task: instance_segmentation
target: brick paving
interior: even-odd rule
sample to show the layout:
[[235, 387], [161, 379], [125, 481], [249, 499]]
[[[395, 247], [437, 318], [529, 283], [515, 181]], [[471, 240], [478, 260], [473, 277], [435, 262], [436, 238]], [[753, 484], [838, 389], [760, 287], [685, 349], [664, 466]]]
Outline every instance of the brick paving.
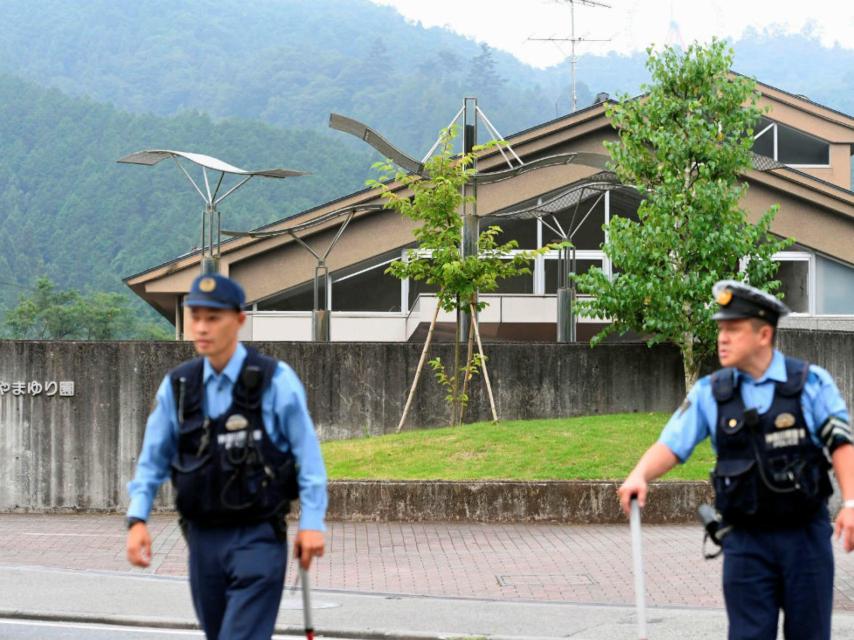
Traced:
[[[313, 572], [316, 588], [359, 592], [491, 599], [633, 605], [629, 526], [498, 525], [442, 523], [364, 523], [334, 522], [329, 525], [327, 553]], [[142, 572], [127, 565], [124, 552], [125, 533], [121, 515], [56, 515], [0, 514], [0, 566], [36, 566], [76, 570]], [[705, 561], [701, 555], [701, 531], [698, 525], [644, 526], [644, 555], [649, 606], [723, 607], [720, 591], [721, 560]], [[154, 549], [153, 565], [143, 573], [171, 576], [186, 576], [186, 547], [173, 517], [158, 515], [150, 523]], [[837, 549], [835, 609], [854, 612], [854, 554], [846, 555]], [[294, 575], [289, 569], [287, 584], [293, 584]]]

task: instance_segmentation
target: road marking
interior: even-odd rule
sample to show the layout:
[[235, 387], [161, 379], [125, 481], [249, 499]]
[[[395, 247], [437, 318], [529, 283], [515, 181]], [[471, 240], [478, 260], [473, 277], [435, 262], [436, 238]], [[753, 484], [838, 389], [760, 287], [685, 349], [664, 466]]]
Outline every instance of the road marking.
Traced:
[[[68, 622], [56, 622], [27, 619], [18, 619], [0, 618], [0, 625], [14, 625], [30, 627], [39, 627], [104, 631], [118, 631], [130, 633], [187, 636], [199, 638], [205, 637], [201, 631], [164, 628], [160, 628], [116, 625]], [[291, 640], [304, 637], [300, 635], [284, 635], [278, 634], [273, 636], [272, 640]], [[327, 640], [335, 640], [335, 638], [327, 637]]]
[[139, 633], [153, 633], [179, 635], [198, 637], [204, 637], [200, 631], [159, 628], [97, 624], [66, 622], [57, 622], [34, 620], [0, 618], [0, 624], [25, 626], [32, 627], [65, 628], [88, 630], [113, 631], [119, 631]]

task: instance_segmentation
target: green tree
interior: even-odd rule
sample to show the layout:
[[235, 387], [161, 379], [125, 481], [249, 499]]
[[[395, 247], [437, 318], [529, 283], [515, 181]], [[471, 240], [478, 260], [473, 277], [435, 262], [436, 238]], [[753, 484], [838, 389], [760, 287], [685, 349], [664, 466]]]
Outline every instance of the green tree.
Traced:
[[497, 100], [503, 90], [505, 82], [498, 72], [493, 50], [486, 44], [482, 43], [480, 53], [471, 60], [466, 82], [466, 90], [475, 92], [480, 97], [487, 101]]
[[648, 345], [669, 341], [681, 348], [687, 389], [696, 382], [702, 364], [714, 353], [716, 339], [710, 290], [715, 281], [728, 278], [742, 280], [772, 292], [779, 288], [772, 254], [790, 245], [791, 241], [773, 239], [768, 232], [778, 207], [774, 206], [752, 225], [739, 203], [748, 187], [738, 176], [751, 166], [753, 127], [761, 113], [753, 80], [729, 73], [733, 52], [722, 42], [715, 40], [707, 47], [694, 44], [684, 52], [669, 47], [660, 53], [649, 52], [647, 67], [653, 80], [640, 100], [624, 97], [606, 110], [619, 135], [619, 142], [605, 142], [614, 170], [622, 183], [635, 186], [643, 196], [638, 212], [639, 222], [621, 217], [613, 218], [608, 227], [608, 242], [602, 247], [612, 262], [615, 274], [611, 280], [599, 268], [575, 278], [580, 291], [595, 297], [579, 304], [581, 314], [610, 318], [613, 322], [594, 339], [595, 344], [611, 333], [635, 331], [647, 336]]
[[[473, 313], [466, 357], [462, 362], [460, 341], [462, 312], [484, 309], [488, 304], [478, 299], [478, 293], [494, 291], [501, 280], [530, 272], [531, 259], [559, 245], [550, 245], [538, 250], [510, 253], [519, 246], [515, 239], [499, 245], [496, 240], [502, 229], [494, 224], [479, 233], [477, 255], [462, 256], [461, 245], [463, 219], [460, 213], [464, 205], [474, 201], [472, 197], [464, 195], [464, 187], [472, 179], [475, 154], [484, 147], [476, 147], [473, 153], [454, 156], [453, 145], [456, 129], [452, 128], [441, 132], [440, 152], [425, 163], [425, 176], [395, 172], [389, 162], [378, 163], [373, 166], [383, 174], [381, 180], [369, 180], [367, 184], [377, 190], [387, 207], [420, 224], [413, 232], [419, 247], [408, 251], [405, 259], [393, 261], [386, 271], [398, 278], [422, 281], [437, 288], [438, 311], [457, 312], [454, 364], [450, 374], [438, 358], [430, 362], [439, 381], [448, 391], [447, 399], [451, 407], [451, 424], [461, 424], [468, 401], [467, 384], [485, 363], [480, 354], [473, 354], [473, 341], [477, 326]], [[426, 355], [436, 319], [435, 315], [424, 349]], [[412, 390], [416, 387], [420, 364]]]
[[59, 290], [48, 277], [40, 277], [36, 281], [30, 293], [21, 296], [16, 307], [6, 313], [5, 324], [9, 337], [17, 339], [68, 340], [108, 340], [141, 338], [146, 339], [173, 339], [172, 333], [160, 325], [140, 317], [130, 306], [126, 297], [118, 293], [96, 292], [85, 295], [76, 290]]

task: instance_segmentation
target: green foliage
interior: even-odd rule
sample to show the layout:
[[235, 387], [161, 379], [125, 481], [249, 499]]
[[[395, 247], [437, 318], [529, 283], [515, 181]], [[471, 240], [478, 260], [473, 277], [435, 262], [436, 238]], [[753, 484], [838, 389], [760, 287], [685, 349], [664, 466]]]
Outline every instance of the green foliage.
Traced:
[[96, 292], [84, 294], [76, 290], [59, 290], [49, 278], [39, 277], [28, 295], [21, 295], [17, 306], [6, 313], [5, 322], [8, 337], [15, 339], [62, 340], [173, 339], [174, 335], [165, 327], [138, 317], [130, 307], [127, 299], [118, 293]]
[[[130, 114], [0, 75], [0, 225], [0, 262], [3, 283], [31, 287], [34, 273], [46, 275], [61, 288], [76, 288], [115, 292], [138, 301], [120, 280], [185, 253], [198, 245], [201, 200], [171, 161], [152, 167], [116, 164], [117, 158], [144, 148], [174, 148], [205, 153], [246, 168], [283, 166], [311, 171], [312, 176], [283, 180], [254, 179], [222, 203], [223, 228], [245, 230], [283, 218], [357, 189], [366, 177], [370, 156], [363, 150], [346, 150], [331, 135], [305, 131], [284, 131], [268, 125], [231, 120], [217, 123], [204, 114], [188, 113], [169, 118]], [[0, 313], [16, 303], [14, 286], [0, 286]], [[198, 179], [198, 170], [190, 166], [189, 170]], [[135, 302], [140, 313], [145, 305]]]
[[[379, 193], [386, 208], [393, 209], [418, 224], [413, 233], [418, 245], [416, 249], [410, 249], [404, 259], [392, 262], [386, 271], [399, 279], [410, 278], [437, 287], [438, 307], [447, 312], [468, 312], [473, 307], [479, 311], [484, 309], [487, 303], [478, 299], [478, 293], [494, 291], [501, 280], [519, 275], [531, 273], [530, 264], [535, 257], [562, 245], [548, 245], [540, 249], [513, 253], [519, 246], [515, 239], [499, 245], [496, 239], [502, 229], [494, 224], [478, 234], [477, 255], [463, 255], [461, 244], [464, 224], [461, 213], [464, 206], [474, 204], [474, 198], [463, 194], [474, 173], [475, 156], [485, 147], [476, 147], [472, 153], [455, 156], [452, 148], [457, 129], [451, 128], [440, 132], [440, 152], [425, 163], [425, 177], [395, 170], [389, 161], [374, 164], [382, 176], [380, 180], [369, 180], [367, 184]], [[461, 423], [468, 402], [467, 385], [472, 376], [481, 370], [485, 360], [473, 355], [471, 335], [466, 358], [460, 363], [460, 322], [468, 316], [457, 313], [457, 320], [454, 364], [450, 375], [438, 357], [430, 362], [437, 379], [447, 389], [447, 399], [452, 408], [451, 424]]]
[[[450, 428], [413, 430], [397, 434], [322, 443], [323, 456], [331, 479], [424, 480], [611, 480], [626, 478], [634, 463], [657, 438], [669, 415], [658, 413], [630, 413], [541, 420], [511, 421], [495, 424], [484, 422], [467, 425], [465, 430]], [[668, 473], [669, 480], [706, 480], [715, 458], [707, 439], [698, 446], [689, 460]]]
[[739, 180], [739, 173], [751, 167], [753, 126], [760, 115], [753, 80], [729, 74], [732, 54], [723, 42], [715, 41], [707, 48], [693, 44], [685, 53], [669, 48], [658, 54], [649, 51], [648, 67], [654, 83], [645, 87], [646, 97], [632, 100], [625, 96], [619, 104], [608, 107], [608, 114], [619, 133], [619, 142], [605, 142], [620, 182], [634, 186], [645, 196], [638, 211], [640, 222], [620, 217], [612, 218], [604, 250], [611, 260], [616, 274], [611, 281], [599, 268], [576, 278], [580, 290], [596, 297], [578, 304], [584, 315], [612, 318], [613, 323], [597, 336], [596, 342], [613, 332], [636, 331], [647, 336], [650, 344], [667, 341], [676, 344], [682, 350], [687, 386], [695, 381], [701, 365], [714, 352], [716, 328], [712, 320], [711, 287], [718, 280], [728, 278], [743, 280], [772, 292], [780, 286], [773, 279], [777, 266], [770, 256], [792, 243], [773, 239], [768, 232], [777, 208], [773, 207], [751, 225], [739, 203], [748, 186]]
[[496, 238], [501, 232], [500, 226], [492, 225], [479, 233], [477, 255], [462, 255], [460, 241], [463, 231], [462, 206], [473, 203], [473, 197], [463, 195], [464, 187], [472, 177], [475, 154], [484, 147], [476, 147], [474, 153], [454, 156], [453, 141], [456, 133], [454, 128], [441, 132], [440, 151], [424, 165], [427, 178], [394, 170], [389, 162], [378, 163], [373, 166], [383, 174], [381, 180], [369, 180], [367, 185], [378, 191], [386, 206], [419, 224], [413, 233], [419, 247], [408, 251], [405, 259], [393, 261], [386, 271], [400, 279], [408, 278], [436, 286], [440, 308], [445, 311], [468, 310], [473, 303], [479, 311], [487, 305], [477, 299], [478, 292], [494, 291], [501, 280], [519, 275], [531, 273], [530, 264], [535, 257], [562, 245], [549, 245], [540, 249], [511, 253], [519, 247], [515, 239], [499, 245]]
[[[165, 0], [128, 1], [78, 0], [71, 12], [64, 0], [5, 0], [0, 25], [0, 69], [74, 95], [84, 95], [138, 113], [169, 115], [197, 109], [218, 119], [234, 117], [258, 120], [284, 128], [325, 130], [330, 110], [346, 114], [376, 126], [410, 153], [424, 152], [434, 141], [433, 132], [446, 125], [465, 95], [479, 95], [496, 125], [509, 131], [523, 129], [555, 115], [554, 94], [566, 88], [565, 68], [544, 72], [519, 62], [509, 54], [492, 50], [486, 56], [478, 43], [449, 31], [412, 24], [390, 7], [363, 0], [194, 0], [178, 3]], [[589, 103], [590, 93], [582, 86], [582, 104]], [[507, 80], [500, 87], [492, 82], [499, 75]]]
[[486, 357], [478, 353], [474, 353], [469, 361], [458, 369], [459, 373], [449, 377], [444, 365], [439, 357], [434, 358], [428, 361], [428, 365], [433, 369], [436, 380], [446, 390], [446, 401], [449, 406], [457, 408], [461, 421], [470, 400], [467, 384], [459, 385], [459, 377], [463, 378], [466, 383], [481, 372]]

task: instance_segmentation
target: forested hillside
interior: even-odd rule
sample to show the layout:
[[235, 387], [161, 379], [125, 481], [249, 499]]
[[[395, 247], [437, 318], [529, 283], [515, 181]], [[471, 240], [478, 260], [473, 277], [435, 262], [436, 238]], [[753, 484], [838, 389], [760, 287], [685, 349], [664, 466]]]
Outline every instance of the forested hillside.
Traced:
[[[57, 285], [122, 291], [121, 278], [186, 252], [198, 244], [199, 214], [203, 203], [173, 164], [165, 162], [153, 168], [115, 163], [119, 157], [143, 148], [174, 148], [204, 152], [245, 168], [287, 167], [312, 171], [312, 176], [280, 180], [254, 179], [221, 206], [224, 226], [243, 230], [276, 220], [361, 187], [370, 173], [371, 156], [365, 151], [342, 150], [333, 138], [313, 131], [283, 130], [261, 123], [231, 120], [214, 123], [208, 115], [190, 112], [171, 117], [129, 114], [82, 98], [73, 98], [8, 77], [0, 77], [0, 225], [0, 271], [3, 281], [27, 285], [40, 275], [49, 276]], [[0, 285], [0, 301], [6, 306], [17, 297], [16, 288]]]
[[[375, 125], [415, 155], [422, 155], [458, 109], [464, 95], [477, 95], [498, 128], [522, 129], [555, 116], [555, 101], [564, 113], [568, 108], [565, 78], [528, 67], [508, 54], [484, 50], [476, 43], [447, 31], [410, 24], [392, 9], [361, 0], [198, 0], [192, 2], [87, 0], [70, 5], [63, 0], [6, 0], [0, 28], [0, 68], [69, 93], [113, 103], [131, 111], [170, 114], [194, 108], [216, 117], [233, 116], [262, 120], [282, 127], [325, 128], [329, 111], [339, 111]], [[590, 103], [591, 95], [582, 85], [579, 89], [580, 104]]]
[[[290, 215], [361, 187], [377, 155], [350, 137], [327, 129], [328, 114], [334, 110], [369, 123], [413, 156], [421, 157], [467, 95], [473, 95], [505, 136], [568, 112], [568, 64], [538, 70], [449, 31], [409, 23], [392, 9], [361, 0], [192, 0], [188, 2], [111, 0], [4, 0], [0, 30], [0, 258], [0, 314], [39, 276], [49, 276], [59, 287], [127, 292], [120, 279], [185, 252], [196, 246], [200, 201], [173, 166], [151, 168], [116, 165], [115, 159], [140, 148], [170, 147], [209, 154], [246, 168], [281, 166], [312, 171], [314, 176], [284, 181], [253, 181], [223, 205], [225, 226], [246, 229]], [[854, 114], [854, 50], [822, 48], [814, 36], [750, 32], [735, 44], [735, 70], [843, 111]], [[636, 93], [646, 78], [643, 53], [630, 56], [580, 56], [578, 106], [587, 106], [597, 91]]]

